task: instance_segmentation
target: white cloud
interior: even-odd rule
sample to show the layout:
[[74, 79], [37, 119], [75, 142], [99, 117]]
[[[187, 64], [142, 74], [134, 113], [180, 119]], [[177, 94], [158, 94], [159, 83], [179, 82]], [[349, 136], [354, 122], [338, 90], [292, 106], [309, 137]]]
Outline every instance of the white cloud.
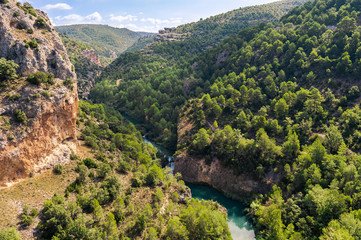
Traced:
[[55, 20], [59, 22], [59, 25], [79, 24], [96, 24], [103, 23], [103, 19], [100, 13], [96, 12], [86, 16], [82, 16], [77, 14], [72, 14], [64, 16], [59, 16], [55, 17]]
[[43, 9], [48, 10], [71, 10], [72, 8], [71, 6], [65, 3], [58, 3], [56, 4], [49, 4], [43, 7]]
[[142, 17], [141, 22], [148, 22], [154, 25], [157, 24], [157, 25], [161, 24], [170, 23], [170, 21], [168, 20], [164, 20], [153, 18], [143, 18]]
[[110, 21], [121, 22], [127, 21], [131, 22], [139, 20], [137, 16], [130, 15], [122, 16], [123, 15], [116, 16], [112, 14], [111, 13], [109, 21], [110, 19]]
[[102, 22], [103, 19], [100, 13], [96, 12], [93, 13], [85, 17], [85, 21], [89, 22], [93, 22], [97, 23]]
[[154, 25], [158, 25], [171, 24], [178, 24], [182, 23], [182, 18], [175, 18], [165, 19], [149, 18], [143, 18], [139, 21], [143, 22], [147, 22], [150, 23]]

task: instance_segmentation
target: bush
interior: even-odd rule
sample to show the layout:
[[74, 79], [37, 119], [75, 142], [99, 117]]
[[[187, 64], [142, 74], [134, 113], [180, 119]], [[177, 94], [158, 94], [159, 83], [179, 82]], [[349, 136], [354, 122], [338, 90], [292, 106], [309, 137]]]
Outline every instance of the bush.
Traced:
[[39, 213], [38, 209], [34, 208], [33, 208], [30, 213], [30, 216], [35, 217], [37, 217]]
[[29, 34], [33, 34], [34, 32], [35, 31], [31, 28], [27, 30], [28, 35]]
[[97, 172], [97, 177], [101, 178], [105, 178], [110, 172], [111, 174], [111, 169], [110, 165], [106, 163], [102, 163], [98, 169]]
[[[34, 39], [32, 40], [31, 41], [26, 43], [25, 46], [27, 48], [36, 49], [38, 50], [39, 49], [38, 42]], [[29, 30], [30, 30], [29, 28], [28, 32], [29, 34]]]
[[[0, 231], [0, 239], [3, 240], [21, 240], [21, 238], [19, 232], [13, 227], [9, 229], [4, 229]], [[2, 1], [7, 1], [5, 0], [0, 0], [0, 4], [1, 2]]]
[[24, 206], [23, 208], [23, 212], [20, 218], [21, 219], [21, 223], [25, 226], [30, 226], [33, 222], [33, 216], [29, 215], [29, 208], [28, 206]]
[[146, 181], [147, 185], [153, 186], [151, 185], [156, 185], [160, 184], [164, 177], [163, 171], [162, 170], [159, 166], [155, 165], [151, 167], [149, 172], [147, 176], [146, 177]]
[[15, 61], [9, 60], [9, 61], [4, 58], [0, 58], [0, 83], [3, 82], [13, 80], [17, 78], [18, 76], [16, 72], [17, 72], [18, 65], [13, 62]]
[[18, 23], [16, 26], [17, 29], [22, 30], [26, 29], [26, 26], [22, 23]]
[[53, 85], [54, 83], [54, 75], [51, 73], [47, 73], [40, 71], [37, 72], [32, 74], [30, 74], [26, 80], [32, 84], [36, 85], [40, 85], [42, 83]]
[[9, 100], [15, 102], [15, 101], [20, 99], [21, 97], [21, 95], [19, 94], [8, 94], [7, 97]]
[[13, 15], [13, 17], [18, 17], [19, 15], [19, 13], [18, 12], [14, 12]]
[[70, 155], [70, 160], [77, 160], [78, 158], [78, 157], [73, 151]]
[[159, 189], [157, 188], [155, 191], [154, 195], [153, 193], [153, 201], [154, 203], [158, 203], [162, 202], [162, 201], [164, 197], [164, 196], [163, 192]]
[[94, 162], [96, 161], [90, 158], [87, 158], [83, 160], [83, 161], [85, 165], [86, 166], [90, 169], [91, 168], [97, 168], [98, 166], [96, 162]]
[[64, 86], [72, 90], [73, 88], [73, 81], [69, 78], [65, 80], [64, 79], [63, 85], [64, 83]]
[[0, 0], [0, 4], [8, 3], [8, 0]]
[[55, 166], [53, 170], [54, 173], [58, 175], [61, 175], [63, 172], [63, 166], [59, 164]]
[[35, 25], [39, 28], [46, 28], [47, 25], [45, 20], [42, 18], [40, 17], [39, 16], [35, 22]]
[[33, 16], [36, 17], [37, 15], [34, 8], [33, 7], [30, 3], [26, 2], [25, 2], [23, 6], [23, 10], [27, 13], [28, 13]]
[[123, 160], [121, 160], [118, 162], [118, 166], [117, 170], [121, 173], [125, 173], [124, 174], [131, 170], [131, 164]]
[[94, 137], [87, 136], [86, 135], [85, 140], [86, 145], [95, 150], [97, 150], [99, 147], [97, 141]]
[[27, 122], [27, 117], [25, 113], [20, 109], [18, 109], [14, 111], [14, 113], [15, 121], [22, 124], [26, 124]]

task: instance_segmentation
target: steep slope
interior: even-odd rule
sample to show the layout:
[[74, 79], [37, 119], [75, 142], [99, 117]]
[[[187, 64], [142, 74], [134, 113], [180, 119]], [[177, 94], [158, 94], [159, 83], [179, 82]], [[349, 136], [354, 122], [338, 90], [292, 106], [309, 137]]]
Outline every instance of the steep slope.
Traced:
[[104, 67], [135, 43], [142, 37], [146, 34], [134, 32], [130, 30], [123, 28], [116, 28], [105, 25], [71, 25], [69, 26], [60, 26], [54, 27], [58, 32], [67, 36], [68, 38], [86, 43], [92, 47], [101, 57], [101, 62]]
[[204, 19], [201, 19], [200, 21], [179, 26], [175, 28], [168, 28], [159, 31], [159, 33], [156, 37], [156, 41], [184, 41], [184, 39], [188, 39], [193, 45], [192, 51], [199, 52], [204, 50], [218, 43], [224, 38], [233, 34], [237, 34], [242, 29], [263, 22], [275, 23], [283, 16], [295, 7], [302, 5], [311, 0], [285, 0], [267, 4], [247, 7], [238, 9]]
[[[76, 84], [76, 75], [73, 70], [65, 49], [58, 35], [44, 12], [33, 9], [29, 3], [22, 5], [13, 0], [0, 4], [0, 48], [1, 68], [9, 71], [1, 71], [0, 108], [1, 119], [0, 142], [0, 186], [28, 176], [52, 165], [69, 160], [71, 151], [67, 144], [74, 150], [75, 146], [70, 141], [76, 138], [75, 131], [78, 103]], [[17, 71], [18, 74], [9, 74], [12, 70]]]
[[95, 50], [89, 45], [79, 41], [73, 40], [69, 38], [62, 34], [61, 38], [64, 45], [67, 50], [71, 62], [74, 66], [78, 81], [78, 90], [79, 98], [86, 99], [88, 96], [92, 87], [95, 85], [96, 79], [100, 75], [103, 68], [101, 64], [100, 58], [96, 50]]
[[[360, 1], [350, 0], [342, 1], [318, 0], [295, 9], [281, 19], [280, 23], [275, 26], [267, 26], [263, 29], [251, 28], [243, 30], [236, 36], [230, 37], [194, 60], [197, 67], [196, 76], [211, 83], [207, 93], [190, 101], [182, 108], [178, 124], [178, 147], [175, 168], [186, 180], [207, 183], [237, 194], [248, 184], [240, 178], [245, 175], [257, 183], [277, 183], [266, 195], [258, 195], [249, 207], [261, 239], [357, 239], [361, 221], [360, 214], [361, 210], [359, 188], [361, 181], [360, 174], [360, 135], [361, 127], [360, 96], [361, 45], [360, 22], [361, 8]], [[249, 193], [254, 193], [255, 189], [250, 189]], [[279, 181], [272, 182], [272, 178]]]
[[[119, 110], [137, 120], [145, 123], [150, 138], [175, 151], [177, 138], [177, 120], [181, 107], [189, 99], [198, 95], [204, 91], [208, 91], [211, 84], [208, 79], [203, 79], [195, 75], [196, 69], [202, 66], [193, 59], [210, 47], [218, 44], [221, 39], [236, 32], [248, 26], [258, 24], [257, 18], [272, 22], [276, 21], [276, 17], [285, 14], [288, 9], [299, 5], [302, 1], [281, 1], [281, 2], [241, 9], [195, 23], [179, 27], [180, 34], [184, 34], [181, 41], [164, 40], [153, 43], [139, 52], [123, 54], [102, 72], [100, 79], [105, 81], [99, 83], [93, 88], [90, 96], [92, 100], [111, 104]], [[258, 25], [256, 31], [262, 31], [267, 25]], [[227, 57], [226, 53], [218, 59], [220, 60]], [[177, 32], [178, 28], [168, 30]], [[205, 32], [199, 32], [202, 27]], [[169, 38], [174, 38], [171, 33]], [[248, 33], [244, 32], [246, 38]]]

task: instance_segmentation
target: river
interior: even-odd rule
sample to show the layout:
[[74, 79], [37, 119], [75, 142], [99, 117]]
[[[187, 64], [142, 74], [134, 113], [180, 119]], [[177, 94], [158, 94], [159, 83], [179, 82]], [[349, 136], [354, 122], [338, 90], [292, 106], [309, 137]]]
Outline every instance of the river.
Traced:
[[[244, 214], [244, 206], [239, 202], [231, 199], [227, 197], [221, 192], [211, 187], [203, 185], [185, 183], [190, 188], [192, 193], [192, 197], [196, 199], [200, 199], [211, 200], [216, 201], [226, 208], [228, 213], [228, 222], [230, 231], [233, 239], [236, 240], [251, 240], [255, 239], [255, 234], [251, 224], [248, 218]], [[145, 142], [149, 143], [156, 147], [161, 154], [163, 154], [164, 158], [168, 160], [168, 165], [173, 171], [174, 167], [174, 160], [172, 152], [152, 142], [145, 138], [143, 138]]]

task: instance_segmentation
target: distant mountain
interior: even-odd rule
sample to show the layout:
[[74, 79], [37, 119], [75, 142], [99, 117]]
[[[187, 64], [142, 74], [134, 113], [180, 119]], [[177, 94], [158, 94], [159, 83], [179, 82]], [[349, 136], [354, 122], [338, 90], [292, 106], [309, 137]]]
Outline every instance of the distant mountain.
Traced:
[[56, 26], [56, 30], [63, 35], [71, 39], [79, 41], [86, 43], [92, 47], [100, 56], [102, 65], [106, 65], [116, 58], [134, 44], [141, 38], [153, 34], [147, 33], [139, 32], [134, 32], [128, 29], [122, 28], [116, 28], [105, 25], [95, 25], [87, 24], [85, 25]]
[[283, 16], [295, 7], [301, 6], [311, 0], [285, 0], [272, 3], [241, 8], [204, 19], [200, 19], [200, 21], [182, 25], [175, 28], [165, 28], [164, 30], [160, 30], [158, 35], [156, 37], [156, 41], [162, 42], [167, 41], [180, 41], [189, 40], [190, 46], [193, 52], [197, 52], [202, 51], [219, 42], [226, 37], [233, 34], [237, 34], [240, 30], [258, 23], [263, 22], [273, 23], [278, 21]]

